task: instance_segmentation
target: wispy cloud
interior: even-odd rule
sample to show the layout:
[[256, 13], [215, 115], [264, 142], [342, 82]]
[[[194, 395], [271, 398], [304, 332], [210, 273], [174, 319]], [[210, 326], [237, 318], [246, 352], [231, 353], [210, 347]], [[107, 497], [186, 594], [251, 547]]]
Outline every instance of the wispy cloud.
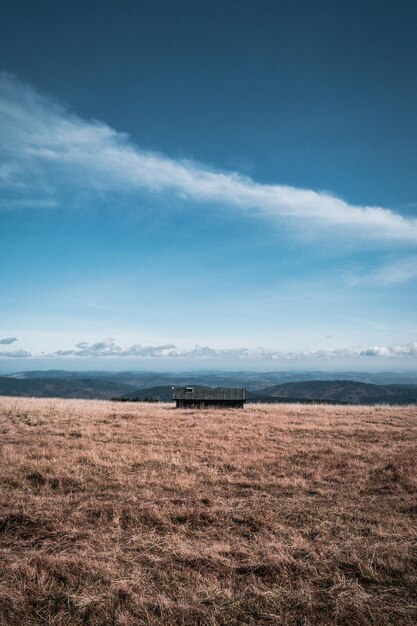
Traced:
[[4, 338], [0, 339], [0, 345], [8, 345], [13, 343], [17, 341], [17, 338], [15, 337], [6, 337], [8, 338]]
[[60, 202], [60, 196], [75, 187], [97, 196], [112, 191], [122, 193], [126, 191], [144, 190], [156, 193], [168, 192], [189, 201], [224, 205], [252, 215], [260, 215], [275, 219], [297, 219], [304, 226], [307, 220], [314, 225], [339, 228], [345, 237], [347, 227], [358, 237], [406, 241], [417, 244], [417, 220], [408, 218], [386, 208], [353, 205], [328, 193], [279, 185], [260, 184], [239, 174], [217, 171], [188, 160], [175, 160], [156, 153], [146, 152], [135, 146], [125, 134], [116, 131], [102, 122], [86, 121], [70, 113], [64, 108], [8, 75], [2, 75], [0, 82], [0, 129], [2, 165], [0, 171], [0, 185], [4, 193], [0, 206], [12, 208], [18, 206], [53, 205]]
[[417, 256], [409, 256], [400, 260], [396, 260], [377, 269], [371, 273], [366, 278], [366, 280], [375, 284], [388, 286], [398, 284], [402, 284], [417, 279]]
[[404, 258], [392, 260], [391, 261], [371, 270], [359, 272], [359, 271], [348, 270], [342, 272], [343, 279], [347, 283], [349, 287], [363, 286], [390, 287], [396, 285], [400, 285], [417, 279], [417, 255], [409, 255]]
[[298, 351], [290, 352], [264, 348], [214, 348], [207, 346], [196, 346], [192, 348], [181, 348], [173, 344], [150, 345], [146, 346], [137, 343], [125, 348], [117, 344], [113, 338], [109, 337], [99, 342], [91, 343], [87, 341], [82, 341], [76, 344], [74, 348], [57, 350], [49, 353], [33, 354], [24, 350], [0, 352], [0, 357], [24, 358], [28, 357], [41, 358], [73, 358], [77, 359], [96, 358], [136, 359], [149, 358], [168, 358], [207, 359], [243, 361], [247, 360], [272, 361], [331, 360], [358, 357], [392, 357], [417, 358], [417, 342], [384, 347], [371, 347], [364, 350], [342, 348], [338, 349], [325, 349]]

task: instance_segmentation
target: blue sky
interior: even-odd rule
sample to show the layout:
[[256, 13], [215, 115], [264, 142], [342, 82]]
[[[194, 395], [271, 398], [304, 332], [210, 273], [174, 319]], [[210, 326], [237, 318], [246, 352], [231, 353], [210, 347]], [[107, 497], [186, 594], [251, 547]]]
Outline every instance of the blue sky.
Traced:
[[0, 40], [0, 371], [38, 367], [152, 369], [185, 367], [414, 369], [417, 356], [417, 37], [417, 7], [414, 2], [194, 2], [88, 2], [16, 2], [2, 9]]

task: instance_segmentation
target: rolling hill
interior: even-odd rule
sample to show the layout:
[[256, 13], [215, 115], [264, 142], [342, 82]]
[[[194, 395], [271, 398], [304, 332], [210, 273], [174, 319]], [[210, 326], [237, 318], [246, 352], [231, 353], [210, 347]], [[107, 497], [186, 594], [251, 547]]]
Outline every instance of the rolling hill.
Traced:
[[292, 399], [325, 401], [352, 404], [408, 404], [417, 403], [417, 385], [379, 385], [352, 381], [341, 380], [337, 381], [314, 381], [292, 382], [265, 388], [259, 394], [267, 397]]

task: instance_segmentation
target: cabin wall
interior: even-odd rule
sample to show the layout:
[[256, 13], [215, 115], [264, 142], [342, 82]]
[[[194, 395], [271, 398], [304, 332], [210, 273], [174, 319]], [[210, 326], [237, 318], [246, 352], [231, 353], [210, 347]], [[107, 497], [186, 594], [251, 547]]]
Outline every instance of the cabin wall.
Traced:
[[176, 408], [206, 408], [210, 407], [227, 408], [243, 408], [245, 402], [238, 400], [205, 400], [201, 401], [182, 399], [184, 400], [176, 400]]

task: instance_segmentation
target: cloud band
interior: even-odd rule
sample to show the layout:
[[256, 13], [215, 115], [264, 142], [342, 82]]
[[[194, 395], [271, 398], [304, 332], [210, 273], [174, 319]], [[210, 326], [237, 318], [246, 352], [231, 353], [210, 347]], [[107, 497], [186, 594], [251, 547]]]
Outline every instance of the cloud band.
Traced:
[[417, 359], [417, 342], [413, 342], [385, 347], [373, 347], [363, 350], [341, 349], [290, 352], [261, 348], [245, 348], [221, 349], [198, 345], [190, 349], [180, 348], [173, 344], [165, 344], [154, 346], [144, 346], [140, 344], [135, 344], [125, 349], [118, 345], [113, 338], [109, 337], [99, 342], [91, 343], [84, 341], [80, 342], [72, 349], [64, 349], [38, 355], [23, 350], [7, 351], [0, 352], [0, 357], [23, 358], [68, 358], [75, 359], [98, 358], [135, 359], [164, 358], [209, 359], [238, 361], [242, 360], [273, 361], [281, 360], [289, 361], [340, 359], [359, 357], [408, 358]]
[[356, 236], [417, 243], [417, 220], [405, 217], [387, 208], [353, 205], [328, 193], [273, 184], [261, 184], [239, 174], [216, 171], [188, 160], [175, 160], [162, 155], [143, 151], [134, 145], [125, 134], [116, 131], [104, 123], [85, 121], [8, 75], [0, 76], [0, 133], [2, 140], [0, 174], [0, 185], [3, 189], [2, 206], [10, 208], [18, 206], [52, 206], [60, 204], [65, 187], [75, 183], [79, 189], [85, 188], [96, 197], [113, 190], [120, 193], [142, 190], [158, 194], [166, 191], [185, 200], [225, 205], [252, 215], [260, 215], [275, 219], [303, 219], [323, 226], [341, 228], [346, 237], [346, 228], [352, 229]]

